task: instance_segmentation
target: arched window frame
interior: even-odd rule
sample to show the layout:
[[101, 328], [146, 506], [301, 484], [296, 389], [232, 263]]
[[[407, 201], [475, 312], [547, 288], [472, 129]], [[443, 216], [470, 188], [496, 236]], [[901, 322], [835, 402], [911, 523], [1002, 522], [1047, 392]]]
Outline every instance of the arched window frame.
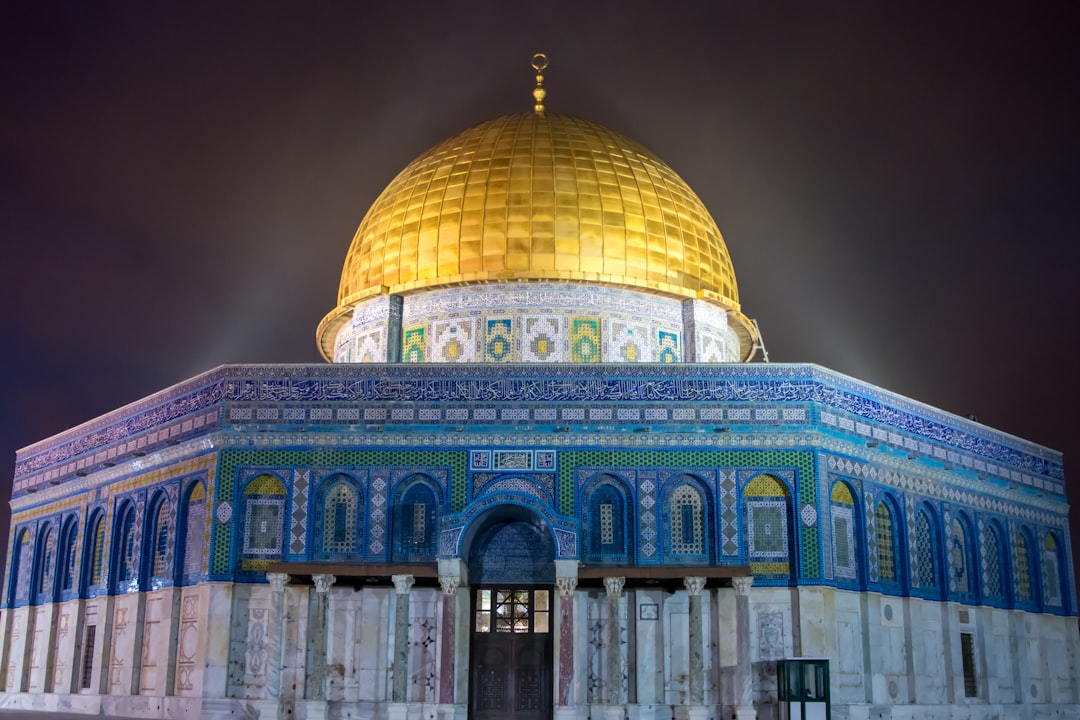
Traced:
[[58, 575], [57, 583], [59, 598], [68, 599], [74, 596], [78, 587], [78, 532], [79, 524], [78, 519], [75, 515], [71, 515], [64, 520], [61, 535], [57, 569]]
[[837, 479], [830, 488], [830, 528], [832, 536], [833, 574], [837, 585], [841, 587], [860, 588], [862, 581], [862, 526], [858, 500], [859, 492], [847, 479]]
[[10, 608], [26, 603], [28, 599], [31, 580], [32, 560], [31, 532], [29, 527], [17, 528], [14, 534], [15, 539], [12, 548], [12, 565], [10, 574], [8, 579], [9, 589], [7, 601]]
[[[792, 488], [781, 478], [769, 473], [761, 473], [751, 478], [742, 489], [742, 502], [744, 514], [745, 540], [747, 562], [756, 578], [765, 577], [763, 584], [767, 584], [770, 575], [773, 579], [773, 585], [782, 579], [785, 584], [792, 581], [796, 573], [795, 547], [796, 541], [792, 510]], [[781, 527], [779, 535], [783, 544], [782, 550], [760, 549], [756, 540], [757, 528], [764, 518], [775, 520], [775, 508], [780, 508]], [[765, 495], [755, 488], [760, 484], [771, 485], [773, 494]]]
[[[703, 483], [697, 478], [691, 475], [682, 475], [667, 482], [664, 494], [663, 515], [664, 545], [666, 556], [669, 561], [681, 564], [706, 564], [711, 562], [713, 542], [712, 543], [711, 499]], [[690, 542], [686, 542], [686, 531], [684, 525], [688, 521], [696, 525], [700, 522], [700, 537], [697, 537], [696, 528], [692, 529], [693, 536]], [[692, 500], [683, 503], [683, 498], [691, 499], [695, 495], [700, 503], [700, 508], [694, 509]], [[689, 514], [682, 508], [691, 505]], [[690, 551], [680, 551], [689, 546]], [[677, 540], [676, 533], [681, 536]]]
[[288, 485], [273, 472], [260, 472], [247, 479], [240, 494], [242, 501], [240, 532], [241, 563], [240, 572], [244, 574], [260, 574], [265, 572], [270, 563], [281, 559], [285, 542], [285, 518], [288, 499]]
[[[949, 520], [946, 552], [948, 573], [947, 577], [949, 598], [970, 603], [977, 602], [977, 591], [981, 579], [977, 570], [974, 544], [977, 537], [970, 519], [963, 512], [957, 512]], [[962, 568], [966, 585], [961, 584], [961, 577], [957, 574]], [[962, 560], [963, 566], [958, 565]]]
[[980, 539], [980, 590], [983, 603], [1006, 608], [1009, 595], [1010, 579], [1008, 572], [1010, 565], [1006, 560], [1006, 536], [1002, 525], [995, 520], [984, 521]]
[[[591, 480], [584, 489], [583, 512], [583, 542], [582, 552], [586, 563], [594, 565], [627, 565], [633, 560], [631, 523], [629, 513], [629, 492], [622, 480], [610, 474], [604, 473]], [[605, 510], [604, 505], [609, 505], [611, 509]], [[613, 502], [604, 503], [605, 499]], [[610, 543], [605, 541], [610, 537]]]
[[177, 540], [174, 564], [174, 583], [178, 585], [187, 585], [199, 583], [205, 577], [203, 561], [208, 543], [207, 531], [207, 522], [209, 502], [205, 482], [199, 478], [188, 482], [181, 495], [182, 500], [178, 504], [181, 510], [177, 514]]
[[145, 589], [159, 589], [173, 585], [173, 568], [171, 567], [174, 555], [172, 551], [171, 506], [167, 492], [159, 489], [150, 500], [145, 520], [142, 567]]
[[39, 604], [51, 602], [55, 600], [56, 582], [57, 554], [59, 544], [58, 529], [56, 523], [46, 521], [39, 526], [34, 557], [34, 569], [32, 577], [32, 585], [31, 600], [32, 604]]
[[[911, 560], [916, 562], [917, 585], [913, 589], [913, 594], [929, 599], [939, 600], [944, 597], [948, 587], [946, 578], [947, 564], [944, 558], [942, 539], [943, 533], [937, 511], [928, 503], [923, 503], [916, 508], [915, 517], [915, 557]], [[925, 522], [926, 532], [925, 537], [921, 532], [920, 521]], [[928, 568], [924, 565], [928, 560], [930, 564]]]
[[1042, 584], [1044, 597], [1043, 604], [1045, 611], [1060, 613], [1068, 612], [1069, 602], [1063, 540], [1061, 536], [1055, 531], [1045, 532], [1041, 546], [1043, 582]]
[[84, 536], [84, 540], [79, 582], [81, 595], [87, 598], [95, 596], [106, 587], [109, 574], [107, 565], [105, 561], [106, 515], [102, 508], [92, 508], [88, 514], [87, 530]]
[[140, 562], [139, 531], [135, 501], [129, 499], [120, 501], [114, 520], [113, 541], [111, 545], [111, 559], [110, 568], [112, 593], [120, 594], [139, 591]]
[[1016, 607], [1036, 611], [1040, 609], [1042, 597], [1041, 576], [1039, 565], [1036, 561], [1039, 555], [1038, 550], [1039, 546], [1034, 540], [1034, 535], [1029, 528], [1022, 526], [1017, 531], [1012, 556], [1014, 560], [1012, 573], [1013, 581], [1013, 602]]
[[[905, 540], [903, 516], [900, 511], [901, 506], [897, 499], [886, 491], [876, 496], [873, 505], [873, 533], [875, 542], [876, 558], [876, 565], [870, 568], [869, 576], [872, 583], [882, 590], [896, 592], [904, 591], [908, 583]], [[888, 572], [891, 564], [891, 578]]]
[[[314, 556], [319, 559], [359, 559], [363, 557], [363, 523], [365, 504], [365, 495], [359, 482], [353, 476], [343, 473], [337, 473], [324, 479], [320, 484], [315, 497], [316, 507], [316, 528], [314, 548]], [[335, 531], [338, 515], [335, 508], [333, 519], [327, 513], [333, 495], [340, 492], [341, 487], [351, 492], [355, 507], [350, 510], [346, 507], [344, 519], [346, 523], [345, 536], [349, 545], [329, 546], [327, 542], [335, 542], [328, 536]], [[353, 529], [347, 529], [350, 521]]]
[[[412, 563], [417, 562], [435, 562], [438, 557], [438, 546], [440, 514], [440, 493], [432, 480], [426, 476], [413, 476], [401, 482], [395, 490], [395, 500], [391, 517], [391, 557], [394, 562]], [[422, 511], [416, 501], [421, 495], [425, 496]], [[421, 530], [422, 538], [417, 541], [416, 530]]]

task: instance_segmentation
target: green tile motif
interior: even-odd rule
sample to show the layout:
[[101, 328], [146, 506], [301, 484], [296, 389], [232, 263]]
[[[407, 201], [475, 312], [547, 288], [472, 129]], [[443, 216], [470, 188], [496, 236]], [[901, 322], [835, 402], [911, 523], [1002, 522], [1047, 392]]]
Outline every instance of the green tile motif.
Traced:
[[[241, 466], [270, 467], [358, 467], [381, 466], [390, 467], [435, 466], [449, 467], [450, 473], [451, 512], [459, 512], [465, 507], [467, 476], [467, 452], [442, 450], [382, 450], [297, 449], [293, 450], [225, 450], [220, 453], [216, 500], [233, 502], [237, 468]], [[229, 572], [231, 525], [218, 523], [215, 518], [214, 525], [212, 563], [212, 574], [225, 574]], [[239, 511], [234, 505], [234, 513]]]

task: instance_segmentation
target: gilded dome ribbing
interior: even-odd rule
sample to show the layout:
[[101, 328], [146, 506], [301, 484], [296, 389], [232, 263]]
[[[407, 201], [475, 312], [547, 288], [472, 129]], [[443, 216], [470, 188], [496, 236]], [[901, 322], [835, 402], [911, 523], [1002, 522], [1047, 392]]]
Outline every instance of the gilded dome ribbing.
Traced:
[[378, 197], [359, 226], [346, 257], [338, 295], [338, 307], [322, 321], [318, 333], [325, 355], [332, 341], [328, 336], [358, 300], [380, 293], [408, 294], [426, 288], [495, 282], [534, 281], [596, 282], [634, 288], [676, 297], [700, 297], [733, 312], [738, 325], [749, 325], [740, 313], [735, 273], [718, 227], [696, 194], [671, 168], [641, 145], [597, 124], [571, 116], [525, 113], [501, 117], [470, 128], [438, 145], [409, 164]]

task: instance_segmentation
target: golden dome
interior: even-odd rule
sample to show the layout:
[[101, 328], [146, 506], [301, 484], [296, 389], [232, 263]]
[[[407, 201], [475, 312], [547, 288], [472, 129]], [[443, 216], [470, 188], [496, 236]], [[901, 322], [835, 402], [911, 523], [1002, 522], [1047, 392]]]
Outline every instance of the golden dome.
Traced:
[[744, 341], [743, 355], [749, 357], [756, 332], [740, 312], [734, 271], [720, 230], [696, 194], [670, 167], [642, 146], [602, 126], [575, 117], [534, 113], [509, 115], [472, 127], [436, 146], [409, 164], [377, 198], [358, 228], [344, 263], [337, 308], [322, 320], [317, 333], [323, 355], [332, 359], [334, 336], [356, 302], [380, 293], [407, 294], [423, 289], [465, 284], [523, 281], [590, 282], [629, 287], [670, 296], [704, 299], [723, 308]]

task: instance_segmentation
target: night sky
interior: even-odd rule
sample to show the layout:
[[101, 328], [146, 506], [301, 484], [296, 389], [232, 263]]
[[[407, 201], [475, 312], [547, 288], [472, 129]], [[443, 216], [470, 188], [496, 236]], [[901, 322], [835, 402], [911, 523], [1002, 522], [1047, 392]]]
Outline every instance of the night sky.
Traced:
[[[744, 313], [759, 321], [772, 362], [812, 362], [1062, 451], [1068, 474], [1080, 452], [1076, 363], [1080, 209], [1080, 50], [1070, 4], [745, 2], [662, 3], [268, 2], [196, 3], [12, 2], [0, 4], [0, 344], [4, 389], [0, 399], [0, 497], [9, 497], [15, 450], [223, 363], [320, 362], [313, 335], [317, 322], [333, 308], [345, 252], [366, 209], [397, 172], [425, 149], [472, 124], [532, 107], [532, 52], [549, 53], [547, 108], [599, 122], [644, 144], [671, 165], [698, 193], [723, 231], [736, 270]], [[1072, 500], [1080, 499], [1080, 477], [1072, 477]]]

